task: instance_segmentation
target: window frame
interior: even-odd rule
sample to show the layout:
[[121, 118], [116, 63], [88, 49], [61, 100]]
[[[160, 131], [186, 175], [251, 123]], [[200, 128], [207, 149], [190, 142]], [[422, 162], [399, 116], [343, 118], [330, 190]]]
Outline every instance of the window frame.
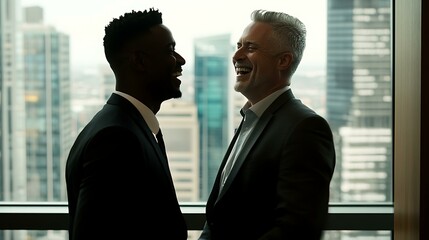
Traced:
[[[393, 232], [392, 237], [398, 240], [406, 239], [410, 236], [417, 236], [428, 233], [428, 229], [421, 229], [422, 218], [428, 217], [428, 213], [423, 212], [427, 205], [421, 204], [420, 200], [429, 198], [427, 194], [421, 190], [428, 178], [422, 178], [420, 165], [423, 161], [421, 154], [427, 154], [427, 150], [421, 149], [423, 136], [427, 137], [427, 128], [424, 128], [426, 132], [421, 132], [422, 108], [422, 77], [428, 75], [428, 68], [422, 68], [423, 57], [421, 42], [424, 37], [422, 33], [422, 17], [423, 9], [427, 9], [427, 5], [423, 5], [423, 0], [393, 0], [392, 9], [394, 21], [393, 58], [394, 95], [394, 147], [394, 195], [395, 203], [382, 205], [376, 204], [354, 204], [348, 205], [331, 203], [329, 209], [329, 220], [326, 230], [348, 230], [352, 228], [356, 230], [368, 230], [367, 223], [372, 228], [392, 230], [400, 229], [400, 232]], [[0, 229], [51, 230], [67, 230], [67, 202], [49, 203], [16, 203], [0, 202]], [[190, 230], [199, 230], [204, 219], [204, 203], [196, 203], [188, 204], [182, 203], [181, 206], [187, 221], [190, 225]], [[401, 191], [410, 188], [405, 193]], [[423, 85], [427, 88], [427, 84]]]
[[[15, 202], [0, 202], [0, 229], [19, 230], [19, 229], [32, 230], [68, 230], [68, 215], [67, 202], [54, 202], [50, 203], [30, 202], [17, 203]], [[325, 230], [358, 230], [367, 231], [382, 230], [393, 231], [393, 204], [389, 203], [363, 204], [354, 204], [332, 203], [329, 207], [329, 212], [327, 224]], [[188, 230], [202, 230], [205, 220], [205, 202], [180, 203], [181, 208], [188, 226]]]

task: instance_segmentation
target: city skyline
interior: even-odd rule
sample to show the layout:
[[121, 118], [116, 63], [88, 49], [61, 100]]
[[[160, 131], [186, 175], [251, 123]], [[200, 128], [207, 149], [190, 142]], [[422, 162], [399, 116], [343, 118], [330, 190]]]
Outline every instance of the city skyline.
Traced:
[[[47, 38], [50, 45], [41, 44], [47, 31], [21, 35], [36, 26], [18, 26], [20, 21], [0, 17], [1, 31], [3, 56], [1, 91], [4, 97], [2, 103], [3, 127], [0, 132], [3, 136], [1, 157], [2, 165], [3, 200], [17, 200], [25, 197], [29, 200], [51, 200], [58, 195], [58, 190], [63, 185], [59, 163], [65, 157], [51, 157], [67, 144], [100, 106], [113, 90], [114, 76], [101, 52], [103, 39], [91, 30], [95, 26], [105, 25], [108, 21], [99, 16], [114, 16], [113, 11], [118, 13], [129, 7], [128, 3], [138, 5], [143, 4], [133, 0], [113, 1], [116, 5], [105, 6], [109, 1], [95, 0], [87, 3], [44, 0], [16, 0], [25, 3], [21, 7], [38, 6], [43, 7], [45, 18], [42, 28], [51, 29], [54, 37], [60, 33], [70, 37], [71, 47], [71, 68], [77, 69], [77, 64], [98, 65], [79, 69], [80, 75], [69, 77], [68, 54], [55, 54], [54, 48], [68, 53], [66, 46], [55, 38]], [[336, 174], [331, 184], [332, 193], [331, 202], [357, 203], [366, 202], [391, 202], [393, 197], [392, 144], [392, 107], [391, 42], [391, 7], [388, 0], [349, 1], [329, 0], [329, 7], [326, 11], [329, 17], [329, 25], [329, 45], [323, 58], [328, 59], [325, 70], [322, 64], [318, 73], [306, 60], [319, 61], [312, 58], [311, 48], [307, 48], [303, 61], [294, 77], [292, 87], [296, 96], [322, 114], [326, 113], [338, 144]], [[213, 84], [196, 88], [195, 95], [206, 97], [211, 93], [215, 96], [222, 96], [218, 90], [226, 90], [230, 84], [224, 83], [227, 75], [198, 74], [198, 66], [193, 74], [190, 69], [184, 69], [182, 88], [187, 102], [168, 102], [163, 106], [164, 112], [159, 112], [160, 121], [170, 139], [166, 138], [170, 151], [171, 168], [178, 180], [176, 191], [180, 194], [185, 193], [183, 201], [194, 201], [199, 180], [208, 185], [199, 178], [193, 182], [187, 182], [191, 178], [197, 179], [199, 151], [205, 149], [198, 145], [197, 123], [196, 104], [205, 102], [184, 91], [195, 88], [184, 84], [198, 82]], [[161, 10], [165, 1], [160, 0], [159, 9], [165, 14], [164, 23], [172, 30], [178, 44], [177, 50], [182, 54], [182, 44], [197, 45], [199, 40], [215, 38], [223, 33], [221, 24], [215, 28], [186, 28], [187, 24], [167, 17], [177, 10], [177, 6], [169, 5], [170, 10]], [[246, 9], [253, 6], [237, 6], [223, 13], [221, 18], [230, 19], [230, 12], [237, 12], [234, 18], [241, 19], [227, 28], [237, 25], [240, 32], [250, 20]], [[226, 53], [220, 53], [219, 64], [198, 65], [202, 73], [230, 70], [232, 65]], [[377, 235], [382, 239], [389, 239], [391, 232], [348, 232], [344, 233], [330, 232], [330, 239], [339, 239], [347, 235], [349, 239]], [[214, 56], [211, 51], [205, 52], [198, 49], [187, 56], [187, 67], [194, 67], [193, 59], [198, 62], [197, 53], [201, 53], [201, 57]], [[198, 22], [200, 13], [187, 12], [184, 22], [204, 27], [205, 21]], [[73, 134], [65, 134], [67, 139], [59, 140], [54, 129], [60, 129], [65, 133], [63, 126], [73, 127]], [[218, 118], [221, 114], [212, 110], [227, 103], [201, 107], [202, 111]], [[221, 0], [221, 4], [202, 17], [211, 23], [216, 21], [213, 12], [226, 4]], [[16, 1], [12, 0], [9, 11], [0, 11], [5, 17], [24, 12], [12, 9]], [[68, 29], [84, 29], [79, 39], [84, 44], [76, 44], [76, 35]], [[57, 103], [68, 105], [68, 96], [75, 111], [65, 112]], [[233, 110], [226, 111], [229, 118], [242, 105], [233, 105]], [[214, 159], [220, 159], [224, 153], [222, 149], [216, 149]], [[50, 16], [51, 11], [60, 5], [56, 20]], [[214, 137], [221, 130], [213, 129], [207, 136]], [[204, 44], [202, 49], [211, 50], [215, 44]], [[37, 61], [48, 57], [57, 56], [51, 61]], [[229, 81], [235, 79], [234, 72], [230, 71]], [[197, 36], [183, 36], [191, 32], [201, 34]], [[72, 113], [72, 118], [64, 121], [57, 117], [68, 117]], [[201, 9], [205, 2], [192, 4]], [[82, 11], [70, 9], [75, 3]], [[174, 136], [188, 136], [186, 141]], [[44, 98], [63, 101], [40, 101]], [[210, 123], [220, 123], [219, 119], [214, 118]], [[92, 12], [94, 22], [87, 20]], [[202, 72], [210, 66], [219, 66]], [[282, 1], [286, 7], [290, 1]], [[227, 40], [221, 46], [227, 48]], [[49, 136], [43, 132], [55, 132]], [[85, 42], [86, 38], [96, 43]], [[207, 4], [204, 11], [212, 7]], [[64, 13], [65, 9], [74, 13]], [[319, 45], [324, 41], [321, 36]], [[86, 70], [94, 71], [89, 75]], [[14, 55], [19, 52], [26, 55]], [[311, 1], [304, 1], [308, 6]], [[44, 4], [27, 4], [31, 2]], [[180, 31], [185, 28], [191, 31]]]
[[[102, 42], [104, 34], [104, 27], [115, 17], [132, 10], [142, 10], [152, 7], [158, 8], [163, 14], [164, 24], [170, 28], [177, 43], [176, 50], [184, 56], [187, 61], [185, 69], [193, 70], [193, 42], [197, 38], [229, 33], [233, 36], [232, 41], [236, 40], [250, 21], [250, 14], [252, 10], [261, 8], [269, 10], [284, 11], [300, 19], [307, 26], [307, 45], [301, 65], [297, 72], [313, 68], [324, 69], [326, 58], [326, 0], [305, 0], [298, 2], [290, 0], [283, 0], [249, 1], [245, 4], [223, 0], [215, 2], [211, 1], [204, 1], [192, 2], [188, 0], [179, 2], [171, 1], [158, 1], [152, 0], [143, 2], [134, 0], [127, 0], [85, 1], [81, 0], [71, 1], [39, 0], [21, 0], [21, 5], [25, 7], [30, 6], [41, 6], [44, 11], [44, 23], [53, 26], [59, 31], [69, 35], [71, 49], [70, 56], [72, 70], [82, 67], [92, 67], [108, 63], [104, 57]], [[192, 8], [185, 7], [192, 3]], [[235, 42], [231, 42], [232, 46], [235, 46]], [[206, 9], [213, 9], [211, 12]], [[309, 4], [313, 8], [308, 8]]]

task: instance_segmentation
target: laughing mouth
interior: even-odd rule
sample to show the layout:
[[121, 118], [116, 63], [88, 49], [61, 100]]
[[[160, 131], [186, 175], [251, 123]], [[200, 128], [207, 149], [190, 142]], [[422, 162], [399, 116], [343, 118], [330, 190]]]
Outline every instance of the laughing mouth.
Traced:
[[252, 71], [252, 68], [248, 67], [236, 67], [235, 70], [238, 76], [244, 75], [247, 74]]
[[172, 74], [173, 77], [177, 77], [182, 76], [182, 72], [178, 71], [173, 73]]

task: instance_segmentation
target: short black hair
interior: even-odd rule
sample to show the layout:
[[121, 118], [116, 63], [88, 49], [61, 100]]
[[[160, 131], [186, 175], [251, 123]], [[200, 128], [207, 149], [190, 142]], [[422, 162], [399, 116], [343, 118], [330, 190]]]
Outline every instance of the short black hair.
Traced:
[[112, 59], [121, 49], [129, 40], [141, 34], [148, 32], [150, 28], [156, 25], [162, 24], [162, 14], [159, 10], [152, 8], [148, 10], [140, 11], [133, 11], [126, 13], [118, 18], [114, 18], [105, 28], [105, 35], [103, 39], [104, 50], [107, 61], [111, 63]]

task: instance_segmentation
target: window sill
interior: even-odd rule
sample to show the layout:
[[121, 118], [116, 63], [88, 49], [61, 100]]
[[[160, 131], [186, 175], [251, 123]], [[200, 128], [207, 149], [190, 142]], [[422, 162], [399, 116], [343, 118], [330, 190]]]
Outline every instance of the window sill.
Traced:
[[[16, 230], [20, 229], [31, 230], [67, 230], [68, 220], [68, 211], [66, 202], [51, 203], [27, 202], [18, 203], [16, 202], [0, 202], [0, 229], [7, 230], [5, 229]], [[349, 204], [331, 203], [329, 209], [329, 215], [326, 230], [362, 230], [366, 231], [373, 230], [393, 230], [393, 204]], [[201, 230], [204, 224], [205, 218], [205, 202], [198, 202], [196, 203], [181, 203], [181, 208], [187, 222], [189, 230]]]

